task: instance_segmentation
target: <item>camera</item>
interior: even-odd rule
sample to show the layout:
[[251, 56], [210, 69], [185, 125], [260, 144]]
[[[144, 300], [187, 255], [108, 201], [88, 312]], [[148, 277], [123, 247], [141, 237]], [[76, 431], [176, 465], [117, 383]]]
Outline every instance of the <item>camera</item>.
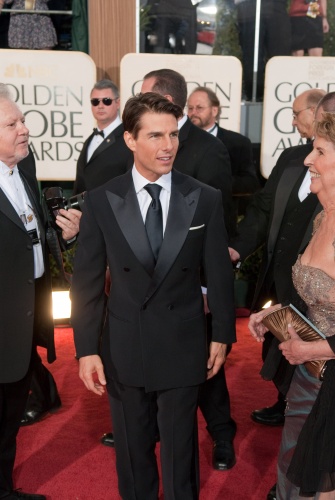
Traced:
[[43, 198], [45, 201], [51, 221], [52, 226], [57, 230], [61, 230], [55, 221], [60, 209], [64, 209], [67, 210], [71, 208], [81, 211], [84, 202], [84, 198], [85, 192], [79, 194], [71, 197], [67, 199], [63, 195], [63, 191], [61, 187], [51, 187], [43, 190]]

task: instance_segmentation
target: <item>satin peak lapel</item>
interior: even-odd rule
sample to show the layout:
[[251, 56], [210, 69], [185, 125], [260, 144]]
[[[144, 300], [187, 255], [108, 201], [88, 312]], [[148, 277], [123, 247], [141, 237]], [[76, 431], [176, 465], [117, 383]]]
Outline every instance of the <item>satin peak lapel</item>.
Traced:
[[177, 257], [185, 241], [197, 207], [201, 191], [200, 187], [185, 195], [176, 187], [172, 183], [172, 187], [170, 200], [168, 217], [163, 241], [153, 275], [151, 284], [146, 295], [146, 300], [149, 300], [169, 271]]
[[100, 154], [116, 142], [116, 140], [113, 132], [110, 133], [98, 147], [94, 152], [91, 157], [88, 163], [89, 163], [93, 160]]
[[21, 229], [26, 232], [24, 225], [21, 220], [8, 198], [0, 188], [0, 211], [1, 211], [13, 222]]
[[122, 232], [133, 252], [139, 261], [150, 275], [152, 274], [155, 264], [152, 252], [147, 236], [140, 211], [136, 194], [132, 180], [127, 191], [124, 196], [110, 191], [106, 193], [110, 204], [113, 210], [115, 217]]
[[274, 205], [273, 214], [273, 219], [271, 225], [271, 230], [269, 236], [268, 249], [271, 249], [275, 243], [288, 201], [291, 193], [299, 177], [302, 173], [303, 167], [293, 167], [285, 169], [278, 184]]

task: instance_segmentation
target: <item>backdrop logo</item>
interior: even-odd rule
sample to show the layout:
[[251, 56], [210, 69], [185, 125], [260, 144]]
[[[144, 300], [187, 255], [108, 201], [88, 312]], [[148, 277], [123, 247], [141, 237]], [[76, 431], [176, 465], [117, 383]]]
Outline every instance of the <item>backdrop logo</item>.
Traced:
[[[30, 132], [30, 144], [35, 156], [38, 178], [45, 180], [57, 180], [75, 179], [76, 163], [84, 141], [90, 134], [94, 125], [89, 100], [89, 96], [96, 79], [96, 71], [94, 63], [86, 54], [73, 52], [41, 51], [21, 51], [1, 50], [0, 54], [2, 61], [3, 72], [1, 81], [7, 84], [13, 97], [26, 117], [26, 124]], [[16, 61], [12, 63], [14, 54]]]
[[157, 54], [128, 54], [121, 60], [121, 89], [122, 107], [130, 96], [135, 95], [140, 92], [144, 75], [153, 70], [164, 68], [170, 68], [182, 74], [186, 79], [188, 91], [188, 96], [197, 86], [204, 86], [208, 87], [216, 93], [220, 101], [221, 107], [220, 123], [225, 127], [236, 131], [240, 131], [240, 117], [242, 74], [241, 63], [237, 58], [228, 56], [169, 55]]
[[265, 91], [264, 97], [261, 154], [261, 169], [263, 176], [267, 178], [270, 174], [279, 156], [286, 148], [303, 144], [305, 142], [292, 124], [292, 108], [295, 98], [305, 91], [314, 88], [319, 88], [329, 92], [335, 90], [335, 65], [334, 58], [326, 58], [310, 57], [306, 58], [286, 57], [273, 57], [268, 63], [266, 68]]

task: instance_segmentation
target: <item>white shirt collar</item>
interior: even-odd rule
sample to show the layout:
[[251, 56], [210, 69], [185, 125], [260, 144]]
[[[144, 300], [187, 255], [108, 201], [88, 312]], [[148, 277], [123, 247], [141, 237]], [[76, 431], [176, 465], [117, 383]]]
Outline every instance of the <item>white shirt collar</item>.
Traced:
[[[134, 164], [132, 171], [132, 175], [135, 189], [137, 195], [148, 183], [152, 183], [151, 182], [140, 174]], [[167, 173], [169, 174], [164, 174], [154, 183], [160, 185], [164, 189], [168, 191], [169, 193], [171, 190], [171, 172]]]
[[178, 130], [182, 129], [181, 128], [186, 122], [188, 118], [188, 116], [187, 115], [183, 115], [183, 116], [178, 122]]
[[122, 123], [120, 118], [118, 115], [117, 118], [111, 123], [106, 127], [103, 129], [104, 133], [104, 138], [105, 138], [112, 132]]
[[10, 168], [5, 164], [5, 163], [0, 160], [0, 173], [4, 175], [8, 175], [9, 173], [10, 172], [14, 170], [18, 171], [17, 165], [14, 166], [16, 167]]

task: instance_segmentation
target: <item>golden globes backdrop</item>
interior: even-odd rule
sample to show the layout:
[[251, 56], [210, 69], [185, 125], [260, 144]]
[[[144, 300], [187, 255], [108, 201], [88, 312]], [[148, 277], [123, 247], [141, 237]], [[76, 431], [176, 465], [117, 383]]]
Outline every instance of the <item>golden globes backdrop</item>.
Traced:
[[186, 78], [189, 95], [197, 86], [206, 86], [212, 89], [217, 95], [221, 104], [220, 125], [235, 131], [240, 131], [242, 70], [241, 63], [237, 58], [230, 56], [216, 56], [149, 54], [128, 54], [122, 58], [120, 69], [121, 89], [121, 109], [124, 105], [128, 98], [140, 92], [144, 75], [153, 70], [167, 68], [177, 71]]
[[74, 52], [31, 50], [9, 50], [1, 49], [0, 54], [1, 61], [0, 72], [0, 81], [8, 85], [14, 99], [18, 104], [26, 117], [26, 124], [30, 132], [30, 145], [34, 153], [37, 167], [37, 176], [39, 180], [71, 180], [75, 178], [76, 163], [84, 141], [91, 132], [94, 125], [89, 98], [91, 90], [96, 80], [96, 68], [92, 59], [87, 55], [81, 52]]
[[266, 67], [261, 149], [261, 171], [263, 176], [267, 178], [283, 150], [288, 147], [295, 146], [304, 142], [292, 124], [292, 107], [294, 99], [304, 91], [313, 88], [321, 88], [328, 92], [335, 91], [335, 57], [272, 57]]

